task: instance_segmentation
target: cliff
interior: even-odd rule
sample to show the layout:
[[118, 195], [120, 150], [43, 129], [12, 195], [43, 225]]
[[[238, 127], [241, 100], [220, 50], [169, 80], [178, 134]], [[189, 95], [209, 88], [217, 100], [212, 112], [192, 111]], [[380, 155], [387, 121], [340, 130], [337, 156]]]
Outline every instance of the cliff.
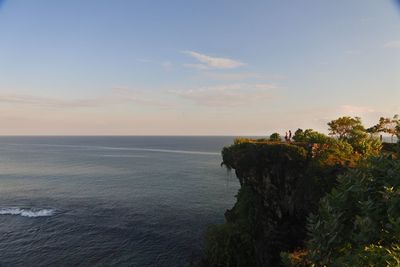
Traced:
[[[324, 261], [314, 255], [331, 258], [329, 253], [336, 250], [338, 259], [343, 260], [343, 251], [347, 251], [346, 257], [353, 252], [348, 246], [359, 242], [357, 260], [365, 261], [365, 249], [380, 248], [381, 240], [372, 240], [370, 244], [365, 244], [340, 231], [344, 223], [339, 221], [352, 222], [357, 219], [357, 227], [352, 227], [351, 222], [349, 229], [354, 230], [362, 223], [375, 220], [368, 217], [360, 223], [360, 218], [365, 217], [371, 204], [369, 199], [371, 186], [375, 186], [377, 195], [381, 196], [384, 191], [390, 191], [383, 201], [392, 198], [398, 201], [397, 181], [388, 187], [375, 177], [379, 177], [391, 184], [393, 171], [387, 171], [388, 166], [398, 166], [399, 145], [383, 143], [373, 134], [377, 131], [367, 131], [359, 118], [342, 117], [328, 124], [331, 137], [310, 129], [296, 131], [292, 139], [285, 138], [286, 142], [282, 142], [278, 133], [274, 133], [267, 139], [236, 138], [233, 145], [224, 148], [222, 152], [223, 164], [228, 170], [234, 170], [241, 186], [234, 207], [226, 211], [224, 224], [210, 227], [205, 236], [205, 248], [203, 257], [195, 266], [314, 266]], [[378, 252], [385, 251], [397, 260], [400, 256], [396, 251], [400, 244], [393, 243]], [[368, 200], [361, 204], [356, 201], [345, 202], [357, 191]], [[386, 232], [393, 236], [398, 236], [391, 224], [386, 223], [390, 226]], [[347, 206], [355, 206], [354, 210], [360, 213], [348, 212]], [[336, 205], [340, 205], [336, 215], [331, 214]], [[386, 216], [376, 216], [376, 222], [385, 221], [379, 219]], [[399, 225], [392, 218], [385, 219]], [[342, 218], [342, 214], [348, 214], [347, 218]], [[390, 167], [396, 173], [397, 167]], [[377, 255], [371, 255], [370, 260]], [[369, 175], [372, 179], [365, 179]], [[383, 227], [374, 227], [379, 230]], [[369, 231], [371, 228], [363, 227]], [[390, 212], [394, 209], [391, 205]]]
[[205, 257], [200, 265], [209, 266], [280, 266], [280, 252], [291, 251], [303, 247], [306, 236], [306, 226], [307, 216], [317, 209], [319, 199], [334, 186], [338, 174], [351, 167], [352, 163], [350, 155], [337, 150], [334, 145], [326, 145], [298, 143], [266, 142], [243, 142], [224, 148], [222, 152], [223, 164], [229, 169], [234, 170], [241, 184], [241, 188], [237, 196], [237, 201], [234, 207], [225, 213], [226, 224], [211, 227], [206, 234], [206, 240]]

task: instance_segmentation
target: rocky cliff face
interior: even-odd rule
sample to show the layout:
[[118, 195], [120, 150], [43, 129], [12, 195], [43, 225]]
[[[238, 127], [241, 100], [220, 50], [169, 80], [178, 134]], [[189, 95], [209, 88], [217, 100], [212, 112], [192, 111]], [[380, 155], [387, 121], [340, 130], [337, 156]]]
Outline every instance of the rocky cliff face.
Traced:
[[[302, 147], [285, 144], [258, 145], [254, 144], [244, 144], [227, 148], [223, 153], [223, 163], [233, 169], [240, 181], [242, 187], [248, 187], [256, 200], [254, 204], [254, 232], [254, 251], [257, 263], [261, 265], [278, 265], [280, 258], [279, 253], [301, 246], [306, 234], [303, 226], [306, 221], [306, 215], [312, 210], [311, 197], [306, 191], [312, 182], [306, 174], [309, 160], [307, 151]], [[234, 212], [234, 208], [226, 214]]]
[[337, 174], [345, 168], [339, 164], [328, 164], [316, 157], [312, 146], [297, 144], [275, 143], [243, 143], [224, 148], [222, 153], [224, 165], [229, 169], [234, 169], [241, 185], [235, 206], [225, 214], [226, 220], [225, 225], [213, 227], [207, 234], [206, 260], [204, 265], [219, 266], [280, 266], [280, 252], [285, 251], [291, 251], [302, 246], [306, 236], [306, 221], [309, 213], [316, 210], [317, 204], [321, 196], [333, 186]]

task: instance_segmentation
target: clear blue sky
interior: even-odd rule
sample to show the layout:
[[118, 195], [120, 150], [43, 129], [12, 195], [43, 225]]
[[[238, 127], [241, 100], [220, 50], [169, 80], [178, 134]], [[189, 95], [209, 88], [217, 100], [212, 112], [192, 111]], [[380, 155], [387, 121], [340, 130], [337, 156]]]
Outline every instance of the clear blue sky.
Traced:
[[0, 0], [0, 134], [99, 134], [246, 135], [260, 135], [288, 129], [311, 127], [320, 130], [326, 130], [326, 122], [340, 115], [361, 116], [368, 126], [381, 116], [391, 116], [400, 112], [400, 9], [394, 0], [356, 0], [320, 1], [311, 0], [239, 1], [130, 1], [76, 0], [64, 1], [42, 0]]

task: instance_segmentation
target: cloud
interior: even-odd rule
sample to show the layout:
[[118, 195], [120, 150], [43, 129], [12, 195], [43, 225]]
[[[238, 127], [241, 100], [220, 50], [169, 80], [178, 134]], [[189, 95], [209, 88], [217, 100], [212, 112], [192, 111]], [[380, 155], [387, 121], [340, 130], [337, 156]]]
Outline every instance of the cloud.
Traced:
[[169, 61], [162, 61], [164, 62], [160, 62], [160, 64], [163, 68], [167, 69], [171, 69], [173, 66], [173, 64]]
[[345, 114], [346, 115], [357, 116], [361, 116], [367, 114], [376, 112], [375, 110], [369, 107], [362, 106], [346, 105], [342, 105], [340, 108], [341, 113]]
[[218, 80], [229, 81], [237, 81], [249, 79], [254, 78], [260, 78], [261, 76], [260, 74], [256, 73], [245, 72], [239, 73], [221, 73], [205, 72], [204, 74], [206, 77]]
[[173, 63], [169, 61], [158, 61], [147, 59], [137, 59], [137, 61], [142, 63], [149, 64], [154, 64], [162, 67], [166, 70], [171, 70], [173, 67]]
[[384, 44], [384, 47], [387, 48], [400, 48], [400, 40], [393, 40], [395, 41], [391, 41]]
[[214, 57], [192, 51], [186, 51], [182, 52], [192, 57], [201, 62], [201, 64], [186, 64], [186, 66], [190, 67], [206, 69], [210, 68], [223, 69], [232, 69], [240, 67], [246, 65], [246, 64], [239, 61], [227, 58], [218, 57]]
[[184, 64], [185, 67], [193, 68], [199, 70], [207, 70], [212, 69], [206, 65], [202, 64]]
[[212, 79], [224, 81], [234, 81], [253, 80], [253, 83], [255, 79], [261, 80], [259, 79], [268, 80], [281, 80], [286, 79], [286, 77], [282, 75], [276, 74], [265, 74], [253, 72], [233, 72], [229, 73], [225, 72], [224, 73], [207, 71], [208, 72], [203, 72], [202, 75], [203, 75], [209, 79], [211, 78]]
[[272, 98], [271, 89], [276, 88], [276, 87], [270, 84], [226, 84], [228, 85], [213, 86], [187, 90], [171, 90], [170, 92], [183, 98], [193, 101], [198, 105], [216, 107], [233, 107], [249, 105], [259, 103], [263, 101], [269, 100]]
[[140, 105], [164, 107], [170, 106], [167, 102], [160, 101], [158, 96], [144, 91], [119, 87], [120, 88], [113, 88], [106, 94], [94, 97], [70, 99], [66, 98], [24, 94], [6, 93], [0, 93], [0, 103], [18, 105], [22, 105], [43, 108], [94, 108], [117, 104], [132, 103]]
[[96, 103], [92, 100], [88, 99], [76, 99], [70, 100], [58, 98], [42, 96], [29, 95], [23, 94], [0, 94], [0, 103], [6, 103], [21, 104], [37, 106], [54, 107], [85, 107], [92, 106]]
[[361, 54], [362, 51], [360, 50], [354, 49], [356, 50], [346, 50], [345, 53], [348, 54], [353, 55], [357, 55]]
[[147, 92], [144, 90], [131, 89], [123, 87], [116, 87], [112, 89], [113, 97], [110, 99], [116, 102], [132, 102], [148, 106], [156, 106], [166, 108], [172, 106], [166, 101], [162, 101], [163, 97], [159, 95], [163, 93], [157, 92], [158, 93]]

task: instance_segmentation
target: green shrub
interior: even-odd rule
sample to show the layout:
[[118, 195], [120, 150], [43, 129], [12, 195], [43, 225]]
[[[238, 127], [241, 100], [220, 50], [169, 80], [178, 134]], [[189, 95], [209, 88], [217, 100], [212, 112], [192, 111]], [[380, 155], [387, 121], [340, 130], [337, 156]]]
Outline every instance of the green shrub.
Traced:
[[236, 138], [234, 140], [234, 144], [237, 145], [245, 143], [253, 143], [254, 141], [253, 139], [241, 137]]
[[339, 186], [321, 200], [319, 210], [316, 215], [310, 216], [308, 229], [310, 233], [309, 243], [308, 241], [309, 259], [317, 266], [400, 266], [400, 161], [391, 157], [381, 157], [372, 159], [360, 168], [338, 178]]
[[205, 240], [206, 244], [204, 253], [205, 257], [202, 263], [203, 266], [215, 266], [222, 267], [235, 266], [240, 267], [257, 266], [255, 259], [254, 242], [255, 237], [254, 228], [255, 219], [254, 208], [254, 199], [255, 195], [252, 191], [250, 187], [241, 187], [237, 196], [237, 202], [232, 210], [228, 210], [225, 215], [227, 221], [225, 224], [212, 226], [208, 229], [205, 235]]
[[314, 143], [327, 143], [334, 139], [323, 134], [318, 132], [311, 129], [307, 129], [303, 131], [302, 129], [298, 129], [297, 131], [296, 129], [294, 136], [293, 135], [293, 140], [297, 142]]
[[270, 135], [269, 140], [270, 141], [282, 141], [281, 136], [280, 137], [279, 133], [274, 133]]
[[361, 131], [353, 131], [351, 136], [347, 139], [347, 142], [352, 146], [354, 150], [364, 157], [375, 156], [379, 155], [382, 147], [382, 145], [381, 141], [377, 138], [370, 135], [365, 132], [360, 130]]

